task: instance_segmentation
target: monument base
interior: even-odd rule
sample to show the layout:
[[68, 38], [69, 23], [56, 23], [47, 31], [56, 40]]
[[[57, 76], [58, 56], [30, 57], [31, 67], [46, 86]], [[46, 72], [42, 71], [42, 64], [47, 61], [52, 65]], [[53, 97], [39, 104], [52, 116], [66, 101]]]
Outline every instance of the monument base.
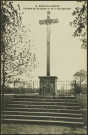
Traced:
[[55, 96], [55, 95], [57, 91], [57, 79], [59, 79], [55, 76], [39, 76], [40, 84], [40, 90], [39, 94], [43, 96]]

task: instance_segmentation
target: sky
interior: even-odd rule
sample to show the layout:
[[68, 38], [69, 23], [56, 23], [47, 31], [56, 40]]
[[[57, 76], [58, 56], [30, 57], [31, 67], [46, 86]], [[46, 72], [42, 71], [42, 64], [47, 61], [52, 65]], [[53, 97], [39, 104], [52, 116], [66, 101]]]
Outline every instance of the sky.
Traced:
[[[51, 19], [56, 19], [56, 17], [59, 21], [59, 23], [55, 24], [51, 24], [51, 28], [50, 45], [50, 75], [52, 76], [56, 76], [58, 77], [58, 81], [63, 80], [72, 80], [73, 78], [73, 74], [81, 69], [85, 69], [86, 70], [87, 53], [86, 50], [82, 49], [81, 48], [81, 42], [78, 37], [74, 38], [72, 35], [75, 29], [68, 24], [72, 21], [73, 21], [74, 17], [72, 15], [73, 10], [78, 6], [81, 6], [82, 2], [70, 1], [40, 1], [15, 1], [14, 4], [15, 5], [19, 3], [21, 8], [22, 14], [22, 24], [31, 30], [30, 36], [29, 34], [31, 40], [34, 44], [36, 49], [36, 57], [39, 64], [35, 72], [33, 72], [33, 74], [35, 78], [33, 79], [38, 79], [38, 76], [46, 76], [46, 64], [47, 57], [46, 59], [47, 45], [47, 36], [46, 25], [41, 25], [39, 24], [39, 20], [46, 19], [47, 17], [47, 13], [48, 9], [44, 10], [30, 9], [31, 8], [39, 7], [39, 5], [42, 6], [54, 6], [61, 8], [61, 9], [57, 10], [58, 9], [49, 10]], [[26, 79], [28, 78], [24, 75], [23, 78]], [[62, 9], [63, 8], [70, 8], [68, 9], [62, 10]]]

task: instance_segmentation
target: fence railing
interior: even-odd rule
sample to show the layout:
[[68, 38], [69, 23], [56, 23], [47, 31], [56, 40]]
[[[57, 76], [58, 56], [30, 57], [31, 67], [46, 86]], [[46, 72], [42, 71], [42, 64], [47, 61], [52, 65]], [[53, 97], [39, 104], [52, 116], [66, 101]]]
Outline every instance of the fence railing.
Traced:
[[19, 82], [15, 82], [14, 89], [15, 89], [14, 93], [15, 95], [18, 94], [23, 94], [34, 95], [38, 95], [39, 93], [39, 81], [29, 81], [28, 83], [24, 82], [20, 82], [19, 84]]
[[[13, 83], [13, 87], [12, 90], [14, 94], [14, 95], [21, 94], [35, 95], [39, 95], [40, 91], [40, 82], [38, 81], [30, 81], [27, 83], [28, 82], [16, 81]], [[57, 89], [56, 95], [61, 96], [59, 95], [64, 95], [62, 96], [67, 95], [75, 95], [76, 97], [76, 81], [57, 81], [56, 85]]]
[[74, 92], [75, 90], [74, 91], [75, 87], [75, 82], [71, 81], [57, 81], [57, 94], [60, 95], [69, 95], [73, 94], [74, 96]]

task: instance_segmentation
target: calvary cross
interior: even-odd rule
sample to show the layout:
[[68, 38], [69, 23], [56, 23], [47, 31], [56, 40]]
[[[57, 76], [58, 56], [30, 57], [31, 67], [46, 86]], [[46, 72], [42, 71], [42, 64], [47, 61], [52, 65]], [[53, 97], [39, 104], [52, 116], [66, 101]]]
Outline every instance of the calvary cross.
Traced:
[[57, 23], [58, 23], [58, 19], [50, 19], [50, 11], [47, 11], [47, 19], [45, 20], [39, 20], [39, 23], [40, 25], [45, 24], [47, 25], [47, 76], [50, 76], [50, 31], [51, 33], [50, 28], [50, 24]]

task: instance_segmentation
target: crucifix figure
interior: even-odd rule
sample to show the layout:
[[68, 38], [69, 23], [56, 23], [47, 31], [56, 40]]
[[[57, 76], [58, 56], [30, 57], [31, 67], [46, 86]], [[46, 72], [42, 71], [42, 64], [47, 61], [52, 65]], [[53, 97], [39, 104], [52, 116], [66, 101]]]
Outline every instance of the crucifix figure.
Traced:
[[50, 28], [50, 24], [57, 23], [58, 23], [58, 19], [50, 19], [50, 11], [47, 11], [47, 19], [45, 20], [40, 20], [39, 23], [40, 25], [45, 24], [47, 25], [47, 76], [50, 76], [50, 32], [51, 34]]

